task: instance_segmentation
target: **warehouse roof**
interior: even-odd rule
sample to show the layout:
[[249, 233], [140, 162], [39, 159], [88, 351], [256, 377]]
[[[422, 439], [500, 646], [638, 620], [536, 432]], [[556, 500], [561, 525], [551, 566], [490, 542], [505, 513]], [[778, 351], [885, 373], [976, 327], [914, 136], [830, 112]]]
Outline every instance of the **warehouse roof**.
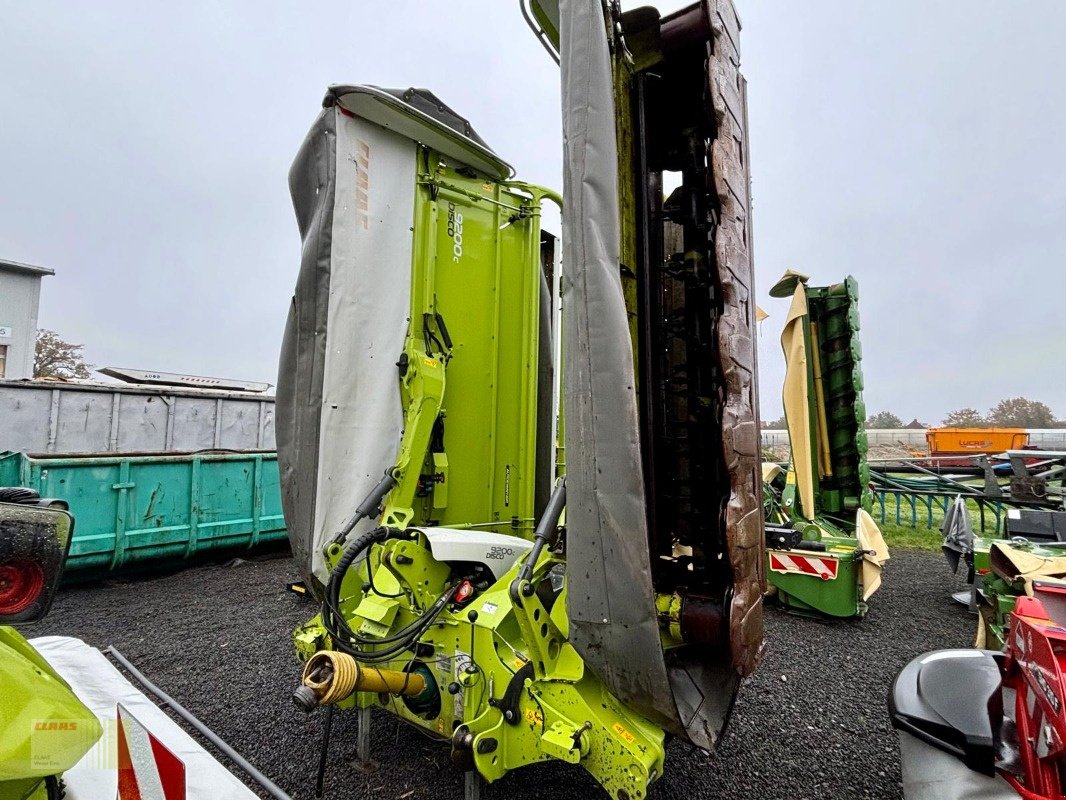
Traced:
[[0, 272], [16, 272], [42, 276], [55, 274], [54, 270], [50, 268], [32, 265], [4, 259], [0, 259]]

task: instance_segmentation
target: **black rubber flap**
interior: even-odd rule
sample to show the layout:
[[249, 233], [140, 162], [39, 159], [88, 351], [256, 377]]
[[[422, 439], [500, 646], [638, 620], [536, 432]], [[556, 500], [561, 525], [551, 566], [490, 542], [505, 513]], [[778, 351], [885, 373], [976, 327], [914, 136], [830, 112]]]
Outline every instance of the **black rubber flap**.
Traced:
[[973, 650], [942, 650], [925, 654], [909, 663], [896, 678], [889, 695], [889, 710], [893, 725], [958, 758], [973, 770], [990, 775], [994, 774], [997, 733], [1002, 721], [1001, 674], [996, 652]]
[[1059, 542], [1066, 542], [1066, 512], [1039, 510], [1017, 510], [1016, 516], [1008, 516], [1005, 523], [1008, 539], [1017, 536], [1032, 540]]

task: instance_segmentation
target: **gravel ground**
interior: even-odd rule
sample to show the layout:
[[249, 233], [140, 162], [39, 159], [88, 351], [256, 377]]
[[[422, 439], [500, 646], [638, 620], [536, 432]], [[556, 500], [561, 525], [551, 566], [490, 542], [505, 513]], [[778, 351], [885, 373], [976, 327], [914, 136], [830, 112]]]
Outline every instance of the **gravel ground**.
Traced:
[[[668, 747], [665, 775], [651, 790], [651, 800], [706, 798], [797, 800], [801, 798], [901, 798], [898, 745], [887, 719], [885, 697], [892, 678], [912, 656], [929, 649], [970, 645], [974, 620], [948, 597], [961, 586], [938, 555], [914, 551], [896, 552], [885, 571], [885, 583], [865, 620], [829, 623], [789, 616], [774, 607], [767, 610], [766, 656], [755, 676], [743, 686], [727, 737], [714, 759], [676, 741]], [[171, 575], [106, 582], [62, 591], [49, 617], [26, 633], [73, 635], [101, 648], [112, 644], [166, 691], [182, 703], [296, 799], [312, 798], [320, 740], [319, 720], [296, 710], [289, 699], [299, 673], [289, 638], [291, 629], [314, 613], [311, 603], [286, 591], [285, 583], [298, 577], [289, 557], [276, 555], [226, 566], [202, 566]], [[354, 713], [335, 715], [326, 797], [330, 800], [374, 797], [407, 800], [461, 799], [463, 777], [451, 767], [447, 747], [384, 714], [375, 713], [372, 754], [381, 766], [369, 771], [354, 766]], [[482, 791], [487, 800], [607, 798], [581, 768], [554, 762], [520, 769]]]

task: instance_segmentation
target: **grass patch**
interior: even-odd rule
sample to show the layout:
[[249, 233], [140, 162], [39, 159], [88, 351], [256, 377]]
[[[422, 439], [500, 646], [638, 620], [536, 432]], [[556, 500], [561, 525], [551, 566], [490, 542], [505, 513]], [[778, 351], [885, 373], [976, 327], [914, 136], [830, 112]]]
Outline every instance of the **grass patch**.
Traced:
[[895, 524], [887, 520], [884, 524], [878, 523], [890, 551], [896, 549], [906, 549], [919, 550], [940, 553], [942, 537], [938, 530], [921, 527], [913, 528]]
[[[942, 539], [940, 531], [944, 516], [942, 501], [938, 498], [934, 498], [931, 509], [925, 504], [924, 499], [919, 499], [916, 508], [912, 509], [911, 503], [906, 498], [902, 499], [899, 511], [900, 522], [896, 524], [897, 504], [896, 498], [891, 495], [885, 495], [885, 521], [881, 523], [881, 507], [875, 500], [872, 514], [882, 531], [886, 542], [890, 548], [915, 549], [939, 553]], [[974, 533], [980, 533], [980, 514], [975, 503], [967, 502]], [[990, 534], [994, 523], [994, 516], [986, 510], [986, 523]], [[916, 525], [911, 525], [912, 516]]]

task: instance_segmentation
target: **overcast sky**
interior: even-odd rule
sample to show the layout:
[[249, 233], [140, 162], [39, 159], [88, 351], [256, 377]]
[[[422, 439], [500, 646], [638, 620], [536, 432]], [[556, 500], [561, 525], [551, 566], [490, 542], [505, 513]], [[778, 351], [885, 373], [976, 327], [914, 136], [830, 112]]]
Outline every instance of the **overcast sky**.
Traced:
[[[427, 86], [465, 116], [526, 181], [561, 186], [558, 71], [525, 27], [516, 1], [252, 3], [0, 2], [0, 257], [53, 267], [57, 275], [44, 281], [40, 324], [84, 345], [92, 363], [276, 381], [277, 350], [298, 265], [299, 242], [286, 184], [288, 167], [332, 82]], [[761, 327], [761, 392], [764, 418], [778, 418], [783, 367], [778, 339], [787, 303], [768, 299], [767, 290], [786, 267], [805, 271], [817, 285], [853, 274], [860, 282], [867, 407], [935, 423], [954, 407], [986, 409], [1003, 397], [1022, 395], [1048, 403], [1060, 418], [1066, 416], [1066, 124], [1066, 4], [1053, 0], [1018, 2], [893, 2], [738, 0], [751, 121], [756, 269], [760, 303], [772, 315]]]

